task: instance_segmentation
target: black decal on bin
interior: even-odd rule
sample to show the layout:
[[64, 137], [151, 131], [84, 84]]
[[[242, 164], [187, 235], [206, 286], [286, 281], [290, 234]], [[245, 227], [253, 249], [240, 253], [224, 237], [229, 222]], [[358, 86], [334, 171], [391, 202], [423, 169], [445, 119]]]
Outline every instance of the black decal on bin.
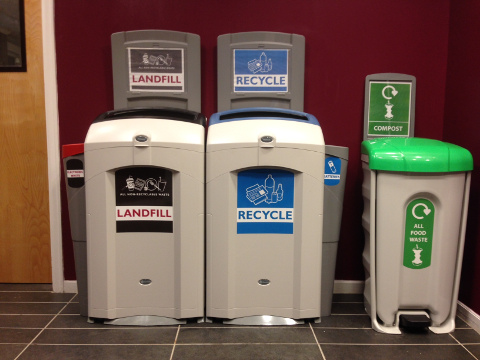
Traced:
[[173, 233], [173, 205], [172, 182], [172, 172], [163, 168], [153, 167], [130, 167], [115, 171], [116, 213], [116, 227], [117, 233], [128, 232], [154, 232]]
[[69, 159], [66, 163], [66, 168], [67, 182], [69, 187], [75, 188], [79, 188], [84, 186], [84, 170], [83, 161], [79, 159]]

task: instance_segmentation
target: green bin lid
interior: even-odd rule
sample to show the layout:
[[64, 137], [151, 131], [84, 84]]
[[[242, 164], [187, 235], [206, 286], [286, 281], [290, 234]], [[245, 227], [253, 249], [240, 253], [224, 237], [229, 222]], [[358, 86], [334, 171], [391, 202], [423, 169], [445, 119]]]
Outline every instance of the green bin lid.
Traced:
[[469, 171], [473, 170], [473, 159], [471, 154], [468, 150], [456, 145], [432, 139], [418, 138], [379, 138], [377, 139], [362, 141], [362, 148], [361, 153], [369, 156], [369, 167], [373, 170], [381, 170], [403, 172], [450, 172]]

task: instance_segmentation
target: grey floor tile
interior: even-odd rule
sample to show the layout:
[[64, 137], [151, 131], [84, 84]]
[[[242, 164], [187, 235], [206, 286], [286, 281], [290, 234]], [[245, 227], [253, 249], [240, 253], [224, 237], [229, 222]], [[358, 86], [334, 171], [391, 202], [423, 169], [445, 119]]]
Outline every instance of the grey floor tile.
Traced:
[[22, 351], [25, 347], [27, 345], [15, 344], [0, 344], [0, 359], [5, 360], [12, 360], [16, 358]]
[[321, 322], [319, 323], [312, 324], [312, 327], [345, 328], [371, 328], [371, 322], [370, 317], [366, 314], [360, 314], [358, 315], [333, 315], [326, 317], [321, 318]]
[[[77, 314], [70, 315], [66, 315], [60, 314], [49, 324], [48, 328], [60, 328], [69, 329], [92, 328], [112, 328], [112, 325], [106, 325], [99, 323], [90, 323], [87, 321], [87, 317], [81, 316]], [[120, 328], [119, 326], [115, 326], [114, 329]]]
[[137, 328], [130, 328], [126, 329], [122, 328], [94, 329], [45, 329], [39, 337], [35, 340], [35, 344], [139, 344], [143, 345], [148, 344], [173, 344], [175, 340], [177, 329], [176, 327], [161, 328], [157, 327], [153, 328], [139, 327]]
[[39, 329], [29, 329], [7, 328], [0, 328], [0, 343], [7, 344], [17, 344], [21, 343], [23, 344], [27, 344], [32, 341], [35, 337], [41, 330]]
[[51, 284], [19, 284], [1, 283], [0, 286], [0, 291], [53, 291], [53, 288]]
[[332, 329], [314, 328], [317, 339], [320, 344], [397, 344], [458, 344], [449, 334], [434, 334], [428, 331], [413, 333], [406, 333], [399, 335], [383, 334], [370, 329]]
[[44, 328], [54, 317], [53, 313], [52, 315], [0, 315], [0, 328], [10, 327], [11, 328]]
[[460, 317], [456, 316], [455, 321], [456, 328], [470, 328], [472, 327], [462, 319]]
[[177, 345], [174, 351], [173, 360], [197, 360], [201, 359], [216, 360], [248, 360], [252, 359], [271, 360], [314, 360], [318, 360], [322, 359], [319, 348], [316, 344], [300, 345], [284, 345], [262, 344], [248, 344], [244, 345]]
[[120, 346], [98, 345], [30, 345], [20, 357], [19, 360], [85, 360], [87, 359], [98, 360], [169, 360], [172, 352], [173, 345], [124, 345]]
[[480, 344], [478, 345], [464, 345], [467, 350], [471, 352], [477, 359], [480, 359]]
[[480, 344], [480, 334], [478, 334], [475, 330], [471, 329], [456, 329], [451, 335], [461, 343], [464, 344]]
[[80, 314], [80, 307], [79, 303], [70, 303], [62, 310], [61, 314], [69, 314], [76, 315]]
[[331, 313], [336, 315], [343, 314], [343, 315], [348, 314], [366, 314], [365, 308], [363, 303], [333, 303]]
[[66, 293], [40, 292], [0, 292], [0, 303], [10, 302], [8, 303], [17, 302], [62, 302], [66, 303], [73, 299], [76, 294]]
[[0, 314], [57, 314], [65, 305], [65, 303], [2, 303], [0, 307]]
[[182, 328], [181, 326], [177, 341], [178, 344], [218, 344], [222, 343], [231, 344], [264, 343], [283, 343], [287, 344], [294, 343], [315, 343], [315, 339], [309, 327], [236, 327], [222, 326], [220, 327], [190, 328]]
[[386, 360], [384, 359], [393, 360], [419, 359], [426, 360], [475, 360], [461, 345], [394, 345], [376, 346], [364, 345], [344, 345], [340, 346], [332, 345], [322, 345], [321, 348], [324, 353], [326, 360]]

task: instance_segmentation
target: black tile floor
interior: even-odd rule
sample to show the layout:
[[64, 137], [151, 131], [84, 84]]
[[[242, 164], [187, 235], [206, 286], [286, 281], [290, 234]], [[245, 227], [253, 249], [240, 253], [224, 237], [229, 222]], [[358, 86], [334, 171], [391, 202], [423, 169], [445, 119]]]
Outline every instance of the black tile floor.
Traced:
[[304, 359], [344, 360], [365, 359], [371, 360], [380, 359], [397, 360], [416, 359], [448, 360], [480, 359], [480, 335], [457, 316], [457, 329], [451, 334], [437, 335], [427, 332], [392, 335], [381, 334], [371, 330], [369, 319], [364, 310], [361, 295], [335, 295], [331, 316], [323, 318], [321, 323], [291, 326], [252, 327], [211, 324], [207, 323], [164, 327], [123, 327], [87, 323], [86, 318], [78, 315], [79, 304], [76, 300], [76, 294], [65, 294], [52, 293], [50, 285], [0, 284], [0, 360], [52, 359], [56, 360], [79, 359], [142, 359], [170, 360], [209, 359], [257, 359], [261, 360]]

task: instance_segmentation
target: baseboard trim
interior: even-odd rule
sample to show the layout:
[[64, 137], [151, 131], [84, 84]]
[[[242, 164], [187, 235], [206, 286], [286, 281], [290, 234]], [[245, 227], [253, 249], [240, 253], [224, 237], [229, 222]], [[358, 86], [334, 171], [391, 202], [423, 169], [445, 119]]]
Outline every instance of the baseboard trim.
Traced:
[[364, 289], [364, 281], [359, 281], [339, 280], [335, 280], [334, 283], [334, 293], [337, 294], [362, 294]]
[[66, 293], [76, 293], [78, 292], [77, 281], [75, 280], [64, 280], [63, 292]]
[[480, 333], [480, 316], [471, 309], [464, 304], [462, 302], [458, 301], [457, 310], [457, 315], [469, 325], [477, 332]]

